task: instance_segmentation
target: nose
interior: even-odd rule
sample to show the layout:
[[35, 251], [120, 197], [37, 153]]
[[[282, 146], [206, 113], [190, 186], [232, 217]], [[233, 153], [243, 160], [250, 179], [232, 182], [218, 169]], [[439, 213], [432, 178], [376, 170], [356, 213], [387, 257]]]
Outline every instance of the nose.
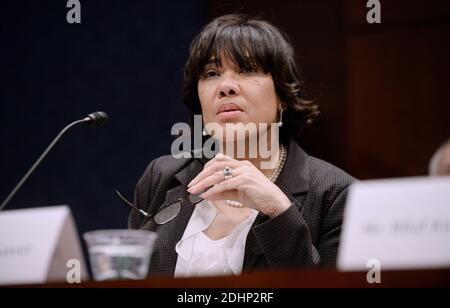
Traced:
[[235, 72], [226, 72], [222, 74], [222, 78], [221, 82], [219, 86], [219, 98], [229, 97], [233, 97], [239, 95], [240, 91], [239, 90], [239, 84], [234, 73]]

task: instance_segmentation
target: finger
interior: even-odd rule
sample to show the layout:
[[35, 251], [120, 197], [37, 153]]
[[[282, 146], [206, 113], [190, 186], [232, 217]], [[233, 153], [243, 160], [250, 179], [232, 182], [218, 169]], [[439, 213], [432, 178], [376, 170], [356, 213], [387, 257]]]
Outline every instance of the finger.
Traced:
[[238, 176], [221, 182], [217, 184], [207, 191], [200, 195], [201, 198], [206, 199], [212, 195], [221, 194], [225, 193], [225, 192], [234, 190], [239, 191], [240, 188], [242, 188], [242, 177]]
[[188, 185], [189, 188], [195, 185], [206, 178], [207, 177], [217, 172], [222, 172], [222, 177], [224, 168], [228, 166], [229, 167], [233, 169], [235, 169], [238, 167], [239, 163], [238, 161], [218, 161], [220, 162], [215, 162], [215, 163], [208, 166], [205, 165], [205, 167]]
[[187, 191], [192, 194], [198, 194], [205, 191], [207, 189], [224, 180], [223, 172], [222, 171], [218, 171], [210, 175], [189, 187]]
[[222, 172], [222, 177], [223, 175], [223, 170], [227, 165], [231, 168], [235, 167], [234, 166], [230, 166], [230, 163], [220, 162], [216, 162], [216, 164], [210, 165], [202, 170], [188, 185], [188, 187], [191, 187], [195, 185], [206, 178], [217, 172]]
[[[209, 188], [218, 184], [224, 181], [225, 181], [224, 175], [222, 170], [214, 173], [192, 186], [188, 189], [188, 192], [194, 194], [198, 194], [203, 192]], [[234, 177], [241, 175], [246, 170], [242, 167], [240, 167], [232, 170], [233, 176]]]
[[208, 189], [208, 188], [217, 184], [224, 180], [222, 171], [218, 171], [205, 178], [196, 184], [195, 184], [188, 189], [188, 192], [192, 194], [196, 194], [196, 195]]

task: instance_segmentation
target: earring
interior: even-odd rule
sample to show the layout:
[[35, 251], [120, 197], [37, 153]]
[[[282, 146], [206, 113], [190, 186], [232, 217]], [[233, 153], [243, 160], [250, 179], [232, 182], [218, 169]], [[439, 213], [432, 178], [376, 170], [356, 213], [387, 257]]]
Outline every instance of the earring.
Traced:
[[208, 132], [207, 132], [205, 127], [204, 126], [202, 133], [203, 136], [207, 136], [208, 134]]
[[282, 121], [283, 114], [283, 110], [282, 108], [280, 109], [279, 122], [277, 124], [278, 127], [282, 127], [283, 125], [283, 119]]

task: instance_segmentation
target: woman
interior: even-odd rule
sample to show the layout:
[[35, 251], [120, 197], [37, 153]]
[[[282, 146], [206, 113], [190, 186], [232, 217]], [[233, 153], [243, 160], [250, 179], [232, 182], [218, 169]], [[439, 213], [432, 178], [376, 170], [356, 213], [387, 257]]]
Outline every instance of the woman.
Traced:
[[[304, 99], [291, 45], [281, 32], [268, 22], [242, 15], [228, 15], [217, 18], [205, 27], [192, 43], [185, 71], [184, 101], [194, 114], [202, 114], [206, 134], [212, 134], [209, 124], [216, 124], [214, 138], [219, 141], [218, 154], [211, 160], [190, 158], [177, 159], [172, 156], [165, 156], [153, 160], [137, 184], [135, 196], [135, 206], [148, 213], [163, 213], [162, 217], [146, 219], [137, 212], [132, 212], [129, 219], [129, 227], [155, 231], [159, 234], [151, 261], [150, 273], [190, 276], [229, 274], [235, 275], [258, 268], [286, 268], [316, 266], [335, 266], [345, 200], [348, 188], [354, 178], [339, 169], [325, 162], [307, 155], [295, 140], [302, 125], [311, 124], [318, 115], [318, 108], [315, 103]], [[259, 141], [266, 138], [275, 143], [268, 158], [252, 151], [256, 147], [249, 140], [256, 136]], [[229, 124], [269, 124], [270, 130], [252, 129], [242, 132], [242, 127]], [[234, 149], [237, 144], [249, 145], [240, 157]], [[268, 164], [263, 168], [263, 160]]]

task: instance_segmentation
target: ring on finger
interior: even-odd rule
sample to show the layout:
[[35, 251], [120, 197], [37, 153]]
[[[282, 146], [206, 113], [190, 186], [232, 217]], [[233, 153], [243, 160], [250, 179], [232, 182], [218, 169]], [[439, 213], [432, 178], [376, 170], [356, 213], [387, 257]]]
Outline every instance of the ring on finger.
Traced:
[[231, 179], [233, 176], [231, 167], [227, 166], [223, 169], [223, 175], [225, 180]]

